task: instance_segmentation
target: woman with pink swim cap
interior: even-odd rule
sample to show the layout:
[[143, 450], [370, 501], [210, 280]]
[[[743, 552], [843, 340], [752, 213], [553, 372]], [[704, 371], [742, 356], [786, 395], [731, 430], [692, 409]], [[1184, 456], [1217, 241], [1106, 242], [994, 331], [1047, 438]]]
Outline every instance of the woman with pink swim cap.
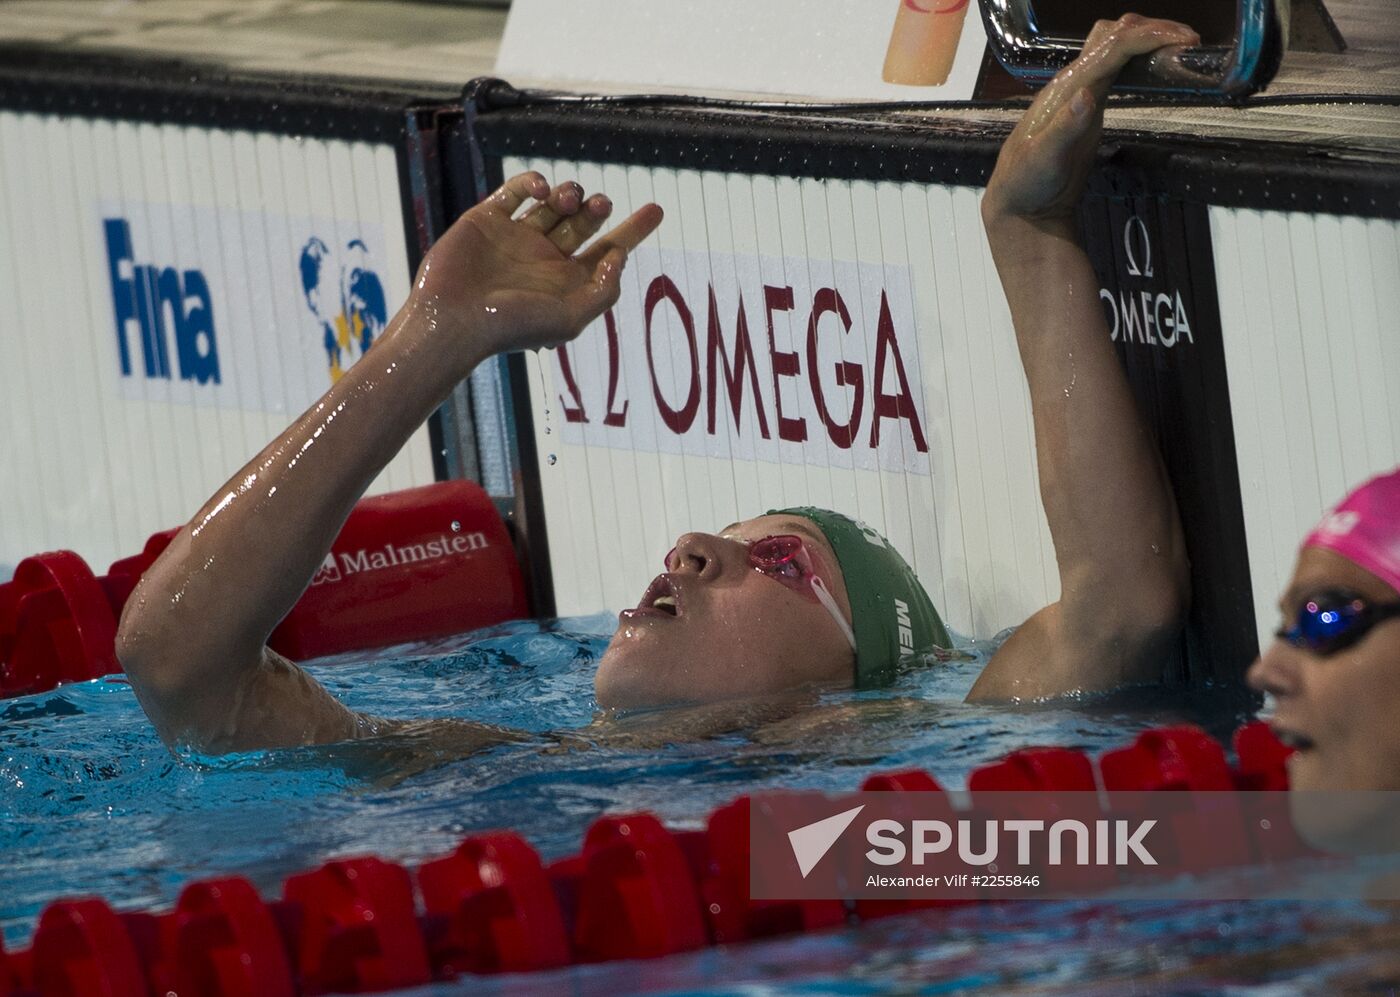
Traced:
[[1247, 673], [1250, 685], [1272, 696], [1277, 708], [1270, 724], [1280, 739], [1297, 750], [1289, 760], [1290, 786], [1296, 790], [1400, 790], [1400, 473], [1399, 469], [1363, 484], [1332, 510], [1303, 542], [1291, 583], [1278, 603], [1284, 621], [1277, 638]]

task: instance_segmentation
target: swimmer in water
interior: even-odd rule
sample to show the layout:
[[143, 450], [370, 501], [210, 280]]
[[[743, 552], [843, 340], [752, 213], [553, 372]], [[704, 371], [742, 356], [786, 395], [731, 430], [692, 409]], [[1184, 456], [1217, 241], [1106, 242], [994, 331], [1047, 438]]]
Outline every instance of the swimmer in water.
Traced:
[[1276, 709], [1270, 723], [1280, 740], [1296, 749], [1288, 762], [1291, 789], [1309, 791], [1400, 791], [1400, 598], [1400, 468], [1359, 486], [1326, 516], [1302, 544], [1293, 576], [1279, 603], [1282, 620], [1276, 639], [1247, 673], [1250, 685], [1271, 695]]
[[[295, 664], [265, 647], [265, 639], [310, 581], [354, 503], [407, 438], [477, 364], [502, 351], [550, 347], [571, 340], [616, 300], [626, 255], [661, 223], [661, 209], [650, 204], [580, 253], [611, 212], [607, 198], [527, 172], [460, 217], [427, 254], [407, 301], [364, 360], [349, 368], [325, 396], [211, 497], [146, 574], [122, 617], [117, 653], [143, 707], [166, 743], [210, 753], [341, 741], [391, 729], [393, 723], [353, 713]], [[1099, 306], [1096, 278], [1075, 234], [1073, 214], [1094, 159], [1108, 87], [1130, 58], [1198, 41], [1183, 24], [1129, 16], [1096, 27], [1079, 59], [1044, 89], [1006, 142], [983, 201], [983, 217], [1011, 311], [1033, 406], [1042, 494], [1057, 554], [1063, 597], [1027, 620], [997, 651], [970, 693], [978, 701], [1027, 701], [1153, 682], [1178, 635], [1188, 602], [1187, 564], [1180, 524], [1162, 463], [1128, 389]], [[621, 709], [751, 701], [804, 689], [888, 683], [905, 652], [949, 642], [937, 613], [903, 559], [876, 534], [834, 512], [797, 507], [680, 538], [636, 608], [625, 613], [596, 673], [598, 704]], [[495, 743], [511, 733], [465, 721], [456, 728], [470, 744]]]

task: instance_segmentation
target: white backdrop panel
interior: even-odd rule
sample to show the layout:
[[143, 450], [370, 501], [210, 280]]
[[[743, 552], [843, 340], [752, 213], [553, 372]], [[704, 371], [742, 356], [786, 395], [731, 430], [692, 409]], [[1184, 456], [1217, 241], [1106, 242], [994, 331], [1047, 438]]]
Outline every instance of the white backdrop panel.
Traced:
[[1329, 508], [1357, 484], [1400, 463], [1400, 223], [1379, 219], [1211, 208], [1210, 216], [1250, 566], [1261, 647], [1270, 642], [1279, 620], [1275, 602], [1290, 578], [1299, 542]]
[[[408, 293], [410, 279], [395, 158], [392, 147], [169, 126], [0, 113], [0, 295], [11, 316], [0, 347], [0, 562], [12, 565], [31, 552], [58, 547], [74, 548], [102, 571], [110, 560], [136, 552], [149, 533], [183, 523], [218, 485], [331, 385], [335, 370], [352, 364]], [[397, 490], [433, 480], [427, 432], [420, 430], [377, 480], [372, 491]]]
[[506, 175], [529, 168], [609, 192], [619, 217], [650, 200], [666, 206], [667, 221], [628, 264], [620, 304], [569, 347], [529, 362], [557, 603], [562, 614], [633, 606], [676, 537], [687, 530], [716, 531], [730, 522], [785, 505], [812, 504], [832, 507], [881, 529], [906, 554], [955, 630], [986, 637], [1058, 597], [1058, 580], [1037, 491], [1029, 404], [1007, 312], [981, 229], [977, 188], [821, 181], [508, 158]]

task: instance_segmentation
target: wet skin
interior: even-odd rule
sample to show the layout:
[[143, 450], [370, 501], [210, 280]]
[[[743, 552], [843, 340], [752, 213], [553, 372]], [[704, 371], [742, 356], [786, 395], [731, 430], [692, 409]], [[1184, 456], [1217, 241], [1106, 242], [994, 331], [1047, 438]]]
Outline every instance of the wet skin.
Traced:
[[851, 611], [844, 582], [830, 544], [811, 522], [795, 515], [761, 516], [734, 524], [717, 534], [689, 533], [679, 538], [661, 580], [676, 599], [676, 614], [648, 605], [657, 588], [649, 587], [636, 608], [624, 611], [594, 679], [599, 706], [626, 709], [759, 696], [804, 686], [839, 685], [849, 687], [853, 682], [854, 654], [837, 624], [819, 603], [760, 573], [750, 565], [745, 542], [787, 533], [801, 537], [813, 557], [815, 570], [831, 590], [848, 624]]
[[[617, 300], [626, 255], [661, 224], [661, 208], [649, 204], [594, 242], [612, 207], [607, 197], [530, 173], [516, 177], [453, 224], [426, 256], [409, 299], [363, 361], [212, 496], [144, 577], [123, 614], [116, 651], [144, 708], [165, 741], [211, 753], [331, 742], [384, 732], [388, 723], [349, 711], [302, 669], [264, 645], [268, 635], [311, 580], [354, 503], [405, 440], [476, 365], [503, 351], [557, 346], [574, 338]], [[1041, 490], [1057, 557], [1062, 598], [1031, 617], [987, 664], [970, 696], [980, 701], [1023, 702], [1158, 680], [1164, 650], [1175, 641], [1190, 595], [1181, 527], [1159, 456], [1129, 392], [1097, 298], [1097, 277], [1075, 235], [1073, 215], [1097, 149], [1106, 93], [1120, 70], [1133, 57], [1198, 41], [1189, 27], [1129, 16], [1097, 25], [1081, 58], [1044, 89], [1005, 144], [981, 206], [989, 241], [1009, 306], [1034, 413]], [[737, 523], [722, 535], [686, 534], [665, 573], [676, 592], [678, 614], [629, 613], [599, 668], [595, 690], [605, 707], [729, 703], [853, 681], [851, 646], [822, 605], [749, 567], [742, 542], [786, 531], [809, 536], [827, 586], [849, 623], [846, 589], [829, 547], [804, 519]], [[503, 733], [468, 723], [470, 736], [492, 744]]]
[[[1273, 696], [1276, 708], [1271, 724], [1282, 739], [1298, 748], [1288, 762], [1292, 790], [1400, 790], [1400, 619], [1391, 619], [1374, 626], [1360, 642], [1326, 658], [1276, 639], [1247, 673], [1250, 685]], [[1375, 604], [1400, 601], [1400, 593], [1348, 559], [1327, 549], [1307, 548], [1301, 552], [1290, 585], [1278, 604], [1284, 621], [1291, 622], [1305, 599], [1328, 589], [1346, 589]]]

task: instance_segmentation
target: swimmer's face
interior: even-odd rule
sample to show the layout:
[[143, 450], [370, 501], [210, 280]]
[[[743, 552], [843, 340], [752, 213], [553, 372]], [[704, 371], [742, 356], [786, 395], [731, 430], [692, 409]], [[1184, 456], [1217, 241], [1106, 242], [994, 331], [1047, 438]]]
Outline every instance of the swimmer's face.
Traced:
[[[814, 569], [832, 593], [848, 624], [851, 609], [833, 548], [809, 520], [793, 515], [772, 515], [739, 522], [718, 534], [690, 533], [680, 537], [663, 574], [647, 591], [636, 609], [622, 612], [619, 628], [605, 652], [594, 681], [600, 706], [626, 709], [686, 703], [702, 703], [773, 693], [808, 685], [852, 685], [854, 676], [854, 652], [839, 626], [820, 603], [753, 569], [745, 543], [784, 533], [799, 536], [812, 556]], [[655, 596], [668, 586], [675, 599], [674, 616], [666, 598], [654, 608]]]
[[[1299, 790], [1400, 790], [1400, 648], [1400, 618], [1377, 623], [1357, 644], [1325, 657], [1277, 639], [1247, 673], [1250, 685], [1273, 696], [1277, 707], [1272, 724], [1282, 740], [1298, 747], [1289, 762], [1290, 787]], [[1279, 604], [1286, 626], [1291, 625], [1302, 602], [1329, 589], [1349, 590], [1370, 603], [1391, 603], [1400, 599], [1400, 593], [1351, 561], [1329, 550], [1309, 547], [1300, 554], [1292, 581]]]

